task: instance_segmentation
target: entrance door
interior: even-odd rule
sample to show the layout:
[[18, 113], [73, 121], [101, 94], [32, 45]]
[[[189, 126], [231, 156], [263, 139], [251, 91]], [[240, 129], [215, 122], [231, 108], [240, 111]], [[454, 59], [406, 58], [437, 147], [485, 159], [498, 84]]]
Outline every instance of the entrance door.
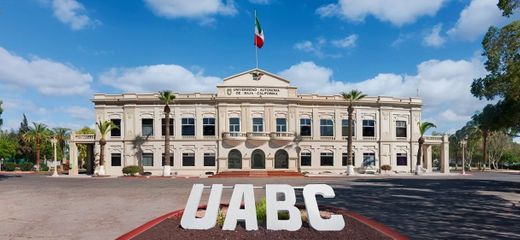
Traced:
[[288, 153], [284, 150], [278, 150], [275, 154], [275, 168], [280, 169], [288, 169]]
[[254, 169], [265, 169], [265, 155], [263, 151], [258, 149], [256, 150], [254, 150], [252, 154], [252, 161], [251, 168]]

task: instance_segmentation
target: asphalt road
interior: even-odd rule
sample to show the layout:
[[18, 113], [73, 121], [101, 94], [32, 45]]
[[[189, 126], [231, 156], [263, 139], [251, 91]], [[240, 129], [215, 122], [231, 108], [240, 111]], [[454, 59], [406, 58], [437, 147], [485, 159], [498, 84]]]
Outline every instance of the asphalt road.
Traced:
[[[281, 178], [259, 179], [139, 179], [71, 178], [54, 178], [38, 175], [24, 175], [20, 177], [0, 174], [0, 239], [113, 239], [154, 218], [177, 209], [183, 208], [193, 183], [202, 183], [206, 184], [219, 183], [230, 185], [237, 183], [251, 183], [255, 185], [263, 185], [267, 183], [283, 183], [299, 186], [311, 183], [327, 183], [335, 188], [336, 198], [319, 201], [322, 203], [343, 207], [357, 212], [395, 229], [415, 239], [520, 239], [520, 173], [473, 173], [472, 176], [427, 176], [352, 178]], [[232, 191], [226, 190], [223, 196], [223, 202], [228, 202]], [[255, 195], [260, 199], [264, 194], [261, 190], [256, 190]], [[304, 203], [299, 196], [298, 202]]]

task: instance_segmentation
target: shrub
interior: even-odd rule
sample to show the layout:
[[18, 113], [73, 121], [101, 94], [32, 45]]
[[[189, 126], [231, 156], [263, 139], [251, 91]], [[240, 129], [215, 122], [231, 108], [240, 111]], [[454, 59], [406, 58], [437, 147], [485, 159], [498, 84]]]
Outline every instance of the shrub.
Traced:
[[34, 166], [33, 163], [29, 162], [24, 162], [20, 164], [19, 163], [19, 167], [21, 171], [32, 171]]
[[45, 163], [41, 163], [40, 166], [39, 172], [40, 171], [48, 171], [49, 169], [49, 168]]
[[225, 214], [221, 211], [219, 210], [217, 218], [217, 221], [216, 221], [218, 225], [219, 226], [223, 226], [225, 219]]
[[2, 166], [2, 170], [7, 171], [15, 171], [16, 167], [16, 164], [14, 163], [4, 163]]
[[122, 169], [123, 174], [128, 175], [134, 176], [139, 173], [142, 173], [144, 171], [143, 168], [139, 166], [131, 165], [132, 166], [127, 166]]
[[256, 203], [256, 213], [257, 219], [260, 224], [262, 224], [266, 222], [266, 199], [264, 198], [260, 200], [260, 201]]
[[382, 164], [381, 169], [385, 171], [390, 171], [391, 170], [391, 166], [389, 165], [383, 165]]

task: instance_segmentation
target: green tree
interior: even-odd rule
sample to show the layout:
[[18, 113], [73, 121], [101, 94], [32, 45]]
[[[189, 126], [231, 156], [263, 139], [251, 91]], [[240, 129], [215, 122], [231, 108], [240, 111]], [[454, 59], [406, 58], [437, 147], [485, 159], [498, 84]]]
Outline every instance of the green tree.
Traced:
[[49, 140], [52, 134], [52, 133], [47, 127], [45, 124], [37, 123], [33, 123], [34, 127], [30, 128], [30, 130], [23, 135], [23, 137], [24, 141], [29, 142], [35, 144], [36, 150], [36, 162], [37, 168], [39, 171], [40, 163], [40, 157], [41, 145]]
[[488, 152], [487, 150], [488, 138], [491, 132], [498, 130], [503, 128], [502, 123], [498, 119], [502, 118], [500, 109], [497, 108], [496, 105], [489, 104], [479, 113], [474, 115], [472, 118], [475, 122], [482, 135], [482, 161], [478, 164], [480, 165], [488, 163]]
[[[493, 26], [489, 28], [482, 42], [484, 51], [482, 55], [486, 57], [485, 67], [488, 73], [485, 77], [476, 79], [472, 83], [471, 90], [472, 94], [480, 99], [485, 98], [489, 100], [497, 98], [500, 99], [495, 105], [497, 111], [507, 117], [495, 119], [496, 123], [505, 128], [512, 128], [517, 131], [520, 130], [520, 20], [516, 20], [501, 28]], [[503, 11], [503, 15], [510, 17], [520, 6], [519, 0], [500, 0], [497, 6]]]
[[18, 141], [17, 137], [15, 133], [10, 134], [6, 132], [1, 132], [0, 130], [0, 159], [5, 159], [3, 160], [12, 159], [16, 156], [16, 154], [18, 146]]
[[20, 125], [18, 132], [18, 145], [17, 154], [19, 157], [23, 157], [28, 162], [33, 154], [33, 150], [31, 146], [31, 145], [32, 144], [25, 141], [24, 142], [23, 135], [27, 133], [30, 129], [27, 118], [25, 114], [23, 114], [23, 119]]
[[416, 167], [416, 175], [420, 173], [422, 152], [423, 145], [425, 141], [424, 139], [424, 135], [428, 130], [432, 128], [436, 128], [436, 125], [430, 122], [418, 122], [420, 137], [418, 140], [419, 145], [418, 148]]
[[352, 157], [353, 153], [352, 148], [353, 124], [353, 117], [354, 107], [355, 103], [362, 99], [363, 98], [367, 96], [360, 91], [356, 90], [352, 90], [349, 92], [342, 92], [341, 94], [344, 100], [348, 102], [348, 129], [347, 152], [347, 175], [351, 175], [354, 174], [353, 167], [352, 162], [353, 164]]
[[65, 160], [65, 154], [66, 146], [66, 142], [70, 137], [70, 129], [66, 128], [59, 127], [53, 129], [54, 133], [54, 137], [56, 138], [58, 147], [59, 147], [59, 153], [61, 154], [62, 160], [62, 164]]
[[174, 100], [175, 99], [175, 95], [170, 91], [165, 90], [167, 91], [163, 91], [159, 92], [159, 99], [165, 106], [164, 105], [165, 123], [165, 146], [163, 162], [163, 175], [168, 176], [166, 175], [170, 175], [170, 162], [169, 164], [170, 158], [170, 151], [169, 147], [170, 143], [170, 114], [171, 110], [169, 106]]
[[104, 167], [104, 161], [105, 153], [104, 155], [105, 147], [106, 143], [107, 143], [106, 139], [106, 135], [113, 129], [117, 129], [118, 128], [112, 121], [108, 120], [107, 120], [103, 122], [100, 121], [96, 123], [96, 124], [101, 136], [99, 141], [100, 147], [100, 151], [99, 166], [100, 166], [98, 174], [100, 175], [104, 175], [105, 174]]

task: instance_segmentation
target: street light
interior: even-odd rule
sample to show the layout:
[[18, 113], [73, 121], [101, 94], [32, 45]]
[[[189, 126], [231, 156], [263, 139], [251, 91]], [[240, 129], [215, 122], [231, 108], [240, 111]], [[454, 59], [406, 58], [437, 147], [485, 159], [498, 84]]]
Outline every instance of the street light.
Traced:
[[465, 175], [465, 146], [467, 143], [468, 137], [466, 134], [463, 139], [460, 142], [460, 143], [462, 146], [462, 175]]
[[56, 150], [57, 140], [55, 137], [52, 137], [51, 140], [52, 146], [53, 144], [54, 152], [54, 171], [52, 175], [54, 177], [55, 177], [59, 176], [57, 170], [57, 154]]

